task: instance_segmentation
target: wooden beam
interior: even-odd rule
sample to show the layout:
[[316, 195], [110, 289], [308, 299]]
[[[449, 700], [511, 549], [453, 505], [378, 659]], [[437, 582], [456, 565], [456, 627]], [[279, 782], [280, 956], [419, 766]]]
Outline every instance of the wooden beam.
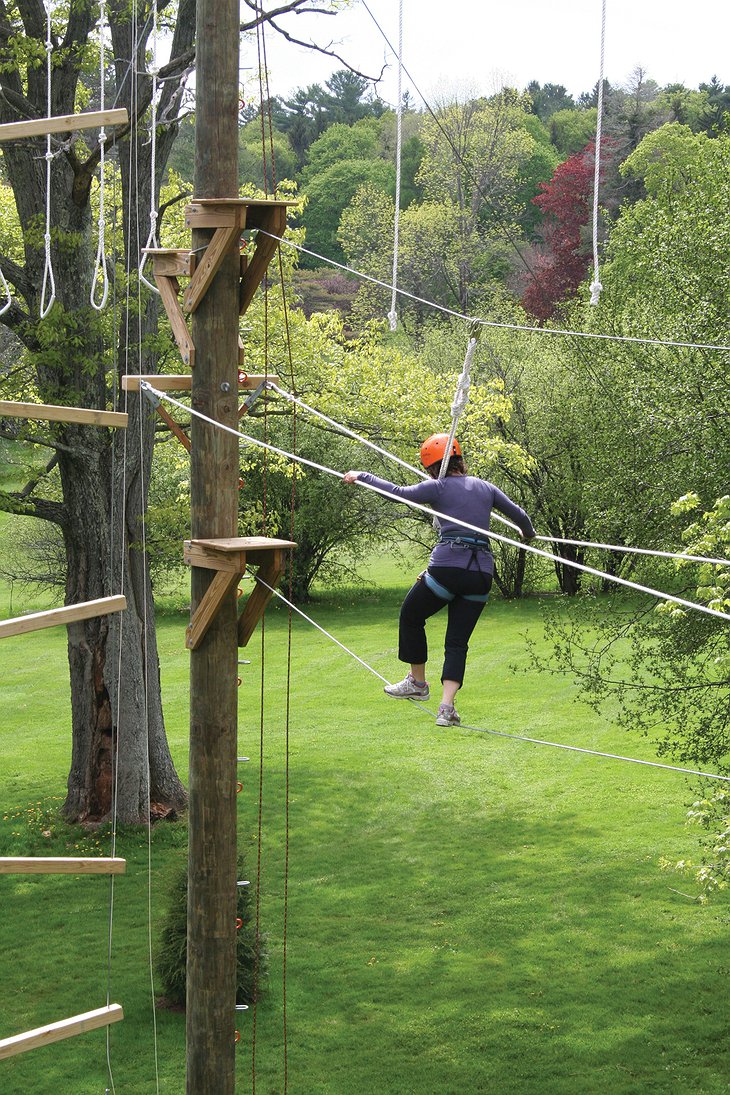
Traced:
[[[272, 590], [257, 582], [249, 596], [238, 621], [238, 646], [245, 646], [252, 636], [259, 621], [262, 617], [273, 595]], [[286, 559], [285, 552], [278, 548], [263, 553], [259, 574], [262, 579], [274, 589], [284, 570]]]
[[126, 861], [121, 858], [89, 857], [0, 857], [0, 874], [71, 874], [85, 875], [96, 874], [114, 875], [126, 873]]
[[196, 199], [187, 206], [185, 212], [185, 226], [191, 229], [214, 228], [231, 228], [235, 227], [242, 231], [246, 224], [248, 199], [215, 199]]
[[176, 277], [163, 276], [154, 272], [156, 283], [184, 364], [193, 367], [195, 363], [195, 347], [178, 300], [179, 286]]
[[217, 570], [203, 597], [194, 612], [190, 623], [186, 631], [186, 647], [190, 650], [196, 650], [202, 641], [216, 616], [225, 597], [238, 583], [242, 575], [241, 571], [237, 569], [231, 571], [227, 570]]
[[0, 417], [5, 416], [48, 421], [58, 421], [70, 423], [126, 428], [128, 423], [127, 413], [105, 411], [93, 409], [49, 405], [0, 400]]
[[[139, 391], [141, 381], [145, 382], [160, 391], [192, 391], [192, 374], [143, 374], [145, 375], [131, 374], [122, 377], [122, 389], [130, 391]], [[238, 390], [255, 390], [265, 379], [279, 385], [281, 379], [276, 375], [250, 375], [238, 380]]]
[[191, 442], [189, 437], [161, 404], [156, 405], [156, 412], [169, 429], [178, 439], [189, 454], [192, 448]]
[[124, 1018], [122, 1007], [116, 1003], [84, 1013], [4, 1039], [0, 1040], [0, 1060], [37, 1048], [120, 1021]]
[[0, 621], [0, 638], [22, 634], [54, 626], [63, 625], [104, 615], [126, 609], [126, 598], [122, 596], [113, 596], [79, 603], [54, 609]]
[[248, 266], [240, 281], [239, 300], [239, 311], [242, 315], [249, 306], [256, 290], [263, 279], [279, 242], [277, 238], [283, 236], [286, 226], [286, 203], [277, 203], [266, 211], [257, 210], [260, 222], [256, 225], [272, 235], [258, 234], [256, 241], [256, 248]]
[[25, 120], [0, 125], [0, 142], [55, 133], [81, 130], [106, 126], [122, 125], [128, 123], [128, 115], [125, 108], [109, 110]]
[[145, 248], [142, 252], [153, 259], [153, 272], [162, 276], [177, 276], [191, 277], [196, 269], [197, 261], [197, 255], [188, 249], [166, 249]]
[[220, 267], [227, 254], [235, 247], [240, 236], [240, 228], [238, 224], [223, 228], [217, 228], [209, 244], [198, 261], [197, 267], [183, 295], [183, 310], [189, 313], [195, 311]]

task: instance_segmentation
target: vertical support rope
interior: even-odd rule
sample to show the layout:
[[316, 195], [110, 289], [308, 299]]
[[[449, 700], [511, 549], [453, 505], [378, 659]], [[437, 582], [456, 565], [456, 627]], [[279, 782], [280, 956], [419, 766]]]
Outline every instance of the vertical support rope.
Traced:
[[[50, 226], [51, 222], [51, 165], [53, 158], [51, 143], [51, 136], [49, 132], [46, 136], [46, 210], [44, 239], [45, 261], [40, 304], [40, 317], [43, 319], [47, 317], [56, 299], [56, 288], [52, 263]], [[47, 86], [47, 119], [52, 117], [52, 89], [51, 85], [52, 73], [52, 0], [48, 0], [46, 9], [47, 15], [46, 58]], [[50, 288], [50, 295], [46, 300], [46, 293]]]
[[451, 455], [451, 451], [454, 440], [459, 419], [468, 402], [470, 387], [470, 370], [480, 333], [482, 328], [476, 322], [472, 326], [462, 371], [458, 379], [456, 392], [451, 407], [452, 421], [447, 444], [444, 451], [438, 477], [440, 480], [445, 477]]
[[[90, 294], [90, 303], [95, 310], [102, 311], [107, 302], [109, 285], [105, 255], [105, 148], [107, 137], [105, 128], [102, 126], [99, 133], [100, 161], [98, 244]], [[100, 73], [100, 110], [105, 111], [105, 53], [106, 13], [105, 0], [100, 0], [99, 9]], [[97, 304], [96, 297], [97, 279], [100, 272], [102, 276], [102, 294], [101, 299]]]
[[398, 74], [397, 85], [396, 136], [396, 180], [394, 222], [394, 233], [391, 304], [388, 318], [391, 332], [395, 332], [397, 328], [397, 281], [399, 250], [400, 194], [401, 188], [402, 134], [402, 76], [403, 66], [402, 62], [403, 46], [403, 0], [399, 0]]
[[[152, 29], [151, 33], [152, 47], [152, 63], [150, 67], [152, 82], [151, 115], [150, 123], [151, 133], [150, 206], [149, 220], [150, 224], [148, 237], [143, 252], [152, 247], [159, 247], [157, 236], [157, 226], [158, 214], [156, 200], [156, 148], [158, 74], [159, 70], [157, 53], [158, 45], [157, 0], [152, 0]], [[144, 276], [143, 270], [148, 257], [143, 253], [140, 260], [138, 271], [140, 281], [149, 289], [159, 295], [157, 287]]]
[[599, 242], [598, 237], [599, 189], [600, 177], [604, 81], [605, 49], [606, 5], [606, 0], [602, 0], [600, 58], [600, 69], [597, 100], [597, 119], [594, 160], [593, 217], [592, 227], [593, 235], [593, 253], [594, 269], [593, 280], [590, 286], [591, 295], [590, 302], [594, 306], [598, 304], [602, 288], [599, 269]]

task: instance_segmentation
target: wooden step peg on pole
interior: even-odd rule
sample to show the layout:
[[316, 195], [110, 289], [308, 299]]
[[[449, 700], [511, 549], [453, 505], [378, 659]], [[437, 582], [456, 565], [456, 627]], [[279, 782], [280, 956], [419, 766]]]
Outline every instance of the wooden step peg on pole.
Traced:
[[0, 1040], [0, 1060], [34, 1049], [39, 1048], [82, 1033], [110, 1025], [124, 1019], [123, 1008], [116, 1003], [84, 1013], [4, 1039]]

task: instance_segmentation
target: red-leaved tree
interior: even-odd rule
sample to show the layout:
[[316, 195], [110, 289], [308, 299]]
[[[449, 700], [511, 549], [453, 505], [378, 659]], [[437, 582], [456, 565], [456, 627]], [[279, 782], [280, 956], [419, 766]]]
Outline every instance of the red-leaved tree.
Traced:
[[592, 200], [595, 163], [595, 142], [591, 142], [582, 150], [572, 156], [557, 167], [551, 179], [540, 184], [542, 192], [532, 199], [545, 217], [542, 229], [543, 241], [532, 262], [532, 276], [521, 300], [525, 309], [540, 320], [546, 320], [553, 314], [558, 304], [573, 294], [585, 277], [590, 259], [590, 252], [584, 242], [584, 231], [589, 221]]

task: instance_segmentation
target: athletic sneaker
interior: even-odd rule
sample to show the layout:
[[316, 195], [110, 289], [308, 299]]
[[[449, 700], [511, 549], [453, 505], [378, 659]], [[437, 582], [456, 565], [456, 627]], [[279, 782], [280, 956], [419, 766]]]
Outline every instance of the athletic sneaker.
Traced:
[[394, 698], [411, 698], [423, 700], [428, 700], [430, 695], [428, 682], [417, 683], [409, 671], [405, 679], [397, 683], [384, 686], [384, 692], [388, 695]]
[[449, 726], [460, 725], [460, 718], [454, 706], [446, 704], [440, 704], [436, 721], [436, 726]]

